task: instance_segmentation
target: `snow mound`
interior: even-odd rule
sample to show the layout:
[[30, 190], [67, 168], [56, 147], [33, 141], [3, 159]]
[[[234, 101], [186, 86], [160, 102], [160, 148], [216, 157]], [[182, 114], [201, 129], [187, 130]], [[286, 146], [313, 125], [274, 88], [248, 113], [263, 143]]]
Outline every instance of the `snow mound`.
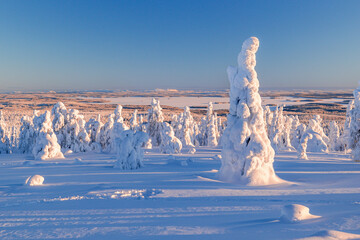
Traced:
[[33, 175], [35, 176], [28, 177], [25, 182], [25, 185], [30, 186], [36, 186], [43, 185], [44, 179], [44, 177], [39, 175]]
[[282, 207], [280, 220], [284, 221], [285, 222], [292, 222], [290, 223], [298, 222], [304, 220], [318, 218], [320, 218], [320, 216], [318, 216], [310, 214], [309, 209], [308, 207], [302, 205], [296, 204], [292, 204], [290, 205], [285, 205], [283, 208]]
[[321, 231], [311, 236], [306, 238], [298, 239], [299, 240], [341, 240], [356, 239], [360, 239], [360, 235], [343, 232], [332, 230], [324, 230], [326, 231]]

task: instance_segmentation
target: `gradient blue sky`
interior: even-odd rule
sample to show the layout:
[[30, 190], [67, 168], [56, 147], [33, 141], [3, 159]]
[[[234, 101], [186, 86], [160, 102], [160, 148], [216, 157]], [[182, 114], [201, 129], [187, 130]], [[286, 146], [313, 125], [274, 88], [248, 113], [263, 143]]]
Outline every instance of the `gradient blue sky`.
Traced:
[[360, 80], [360, 1], [305, 0], [299, 1], [284, 0], [242, 1], [214, 0], [108, 1], [75, 0], [71, 1], [0, 0], [0, 90], [5, 91], [13, 90], [116, 89], [152, 89], [156, 88], [203, 89], [224, 89], [229, 87], [225, 69], [229, 65], [235, 65], [243, 40], [253, 35], [260, 39], [260, 46], [257, 57], [257, 70], [262, 88], [336, 88], [355, 88]]

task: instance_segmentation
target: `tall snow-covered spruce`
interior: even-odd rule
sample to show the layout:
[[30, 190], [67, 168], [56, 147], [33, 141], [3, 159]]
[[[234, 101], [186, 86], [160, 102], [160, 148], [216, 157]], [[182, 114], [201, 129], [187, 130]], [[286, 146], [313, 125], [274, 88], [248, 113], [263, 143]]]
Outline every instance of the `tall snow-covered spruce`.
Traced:
[[275, 152], [267, 135], [261, 103], [261, 98], [258, 91], [259, 83], [255, 69], [256, 63], [256, 55], [259, 45], [259, 40], [255, 37], [251, 37], [243, 43], [241, 52], [238, 56], [238, 67], [229, 66], [227, 70], [228, 76], [230, 83], [230, 110], [227, 120], [227, 126], [224, 132], [222, 140], [223, 149], [222, 150], [222, 164], [219, 173], [219, 178], [224, 181], [252, 185], [266, 185], [279, 183], [283, 181], [276, 176], [273, 166]]

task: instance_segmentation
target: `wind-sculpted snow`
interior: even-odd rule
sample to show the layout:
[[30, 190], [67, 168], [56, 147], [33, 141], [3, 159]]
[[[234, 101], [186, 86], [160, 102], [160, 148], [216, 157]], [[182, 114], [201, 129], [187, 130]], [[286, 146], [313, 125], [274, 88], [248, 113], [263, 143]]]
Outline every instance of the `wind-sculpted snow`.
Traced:
[[252, 185], [262, 185], [275, 184], [282, 181], [277, 177], [273, 168], [274, 154], [274, 150], [271, 146], [265, 126], [263, 111], [261, 104], [261, 98], [259, 94], [259, 83], [255, 69], [256, 63], [256, 55], [259, 45], [259, 41], [256, 37], [251, 37], [244, 42], [241, 51], [238, 56], [238, 67], [228, 67], [227, 71], [230, 84], [230, 112], [227, 119], [227, 126], [222, 138], [222, 163], [219, 175], [220, 179], [229, 182], [234, 182]]
[[287, 205], [283, 207], [281, 211], [281, 215], [280, 220], [283, 220], [281, 221], [292, 223], [311, 219], [320, 218], [320, 216], [318, 216], [310, 214], [310, 209], [307, 207], [302, 205], [296, 204], [290, 204], [292, 205]]

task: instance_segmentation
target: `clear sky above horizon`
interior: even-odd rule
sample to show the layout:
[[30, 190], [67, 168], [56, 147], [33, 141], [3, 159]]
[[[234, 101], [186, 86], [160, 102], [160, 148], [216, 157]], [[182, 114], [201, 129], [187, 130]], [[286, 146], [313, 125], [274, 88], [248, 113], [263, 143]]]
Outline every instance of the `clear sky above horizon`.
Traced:
[[360, 1], [307, 0], [295, 1], [289, 0], [279, 1], [259, 0], [251, 1], [189, 0], [99, 1], [85, 0], [39, 1], [0, 0], [0, 91], [25, 90], [52, 90], [137, 89], [171, 88], [186, 89], [224, 89], [229, 87], [225, 69], [229, 65], [235, 65], [243, 41], [250, 36], [257, 36], [261, 42], [257, 57], [257, 69], [261, 88], [356, 88], [360, 79]]

